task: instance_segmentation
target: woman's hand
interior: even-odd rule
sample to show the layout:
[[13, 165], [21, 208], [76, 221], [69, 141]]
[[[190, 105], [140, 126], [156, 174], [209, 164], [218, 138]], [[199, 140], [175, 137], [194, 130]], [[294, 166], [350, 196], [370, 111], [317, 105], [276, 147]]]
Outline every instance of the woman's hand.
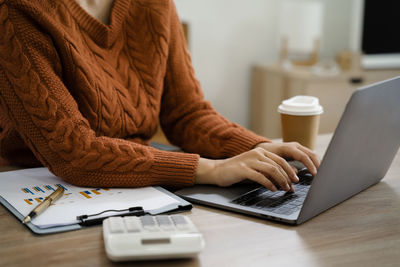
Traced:
[[305, 166], [310, 172], [315, 177], [320, 164], [320, 160], [316, 153], [308, 148], [303, 146], [296, 142], [278, 143], [264, 143], [260, 143], [255, 147], [260, 147], [279, 156], [288, 160], [295, 160], [299, 161], [305, 165]]
[[296, 143], [262, 143], [252, 150], [243, 153], [231, 158], [220, 160], [213, 160], [202, 158], [200, 159], [196, 174], [196, 183], [201, 184], [215, 184], [221, 186], [228, 186], [248, 179], [258, 183], [273, 191], [277, 191], [277, 186], [286, 191], [294, 191], [291, 183], [299, 181], [294, 167], [290, 166], [284, 158], [289, 159], [294, 159], [302, 162], [310, 171], [314, 176], [316, 173], [316, 169], [319, 165], [319, 160], [316, 154], [310, 150]]

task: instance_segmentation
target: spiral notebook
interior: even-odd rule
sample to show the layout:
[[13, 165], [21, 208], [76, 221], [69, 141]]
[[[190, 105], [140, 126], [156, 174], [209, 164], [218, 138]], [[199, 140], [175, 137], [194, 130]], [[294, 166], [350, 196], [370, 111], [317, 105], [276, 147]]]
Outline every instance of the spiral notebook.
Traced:
[[80, 229], [88, 224], [89, 220], [84, 221], [82, 218], [88, 219], [92, 222], [100, 223], [106, 217], [119, 215], [158, 214], [178, 210], [190, 210], [192, 206], [190, 203], [180, 198], [168, 191], [160, 187], [126, 188], [84, 188], [71, 185], [49, 172], [47, 168], [32, 168], [20, 170], [4, 172], [0, 172], [0, 202], [18, 218], [22, 222], [23, 218], [46, 197], [59, 187], [64, 187], [64, 195], [41, 214], [26, 224], [34, 233], [41, 234], [53, 233]]

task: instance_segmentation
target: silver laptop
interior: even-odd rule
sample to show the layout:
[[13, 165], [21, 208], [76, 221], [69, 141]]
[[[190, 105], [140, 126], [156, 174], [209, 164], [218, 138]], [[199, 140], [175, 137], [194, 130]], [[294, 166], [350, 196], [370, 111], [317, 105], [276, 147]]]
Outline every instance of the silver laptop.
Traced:
[[237, 184], [231, 187], [223, 188], [215, 186], [199, 185], [174, 192], [191, 202], [207, 205], [291, 224], [300, 224], [377, 183], [384, 177], [396, 154], [400, 144], [400, 76], [392, 79], [361, 88], [354, 92], [349, 101], [328, 147], [316, 176], [312, 177], [306, 170], [299, 171], [300, 182], [294, 185], [296, 191], [292, 193], [282, 191], [272, 192], [267, 189], [256, 184]]

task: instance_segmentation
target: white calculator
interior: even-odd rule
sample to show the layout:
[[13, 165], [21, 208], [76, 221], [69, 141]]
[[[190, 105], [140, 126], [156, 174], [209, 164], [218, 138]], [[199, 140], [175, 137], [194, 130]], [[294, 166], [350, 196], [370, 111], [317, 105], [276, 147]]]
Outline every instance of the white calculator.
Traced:
[[196, 256], [204, 247], [205, 243], [202, 235], [188, 217], [181, 215], [161, 215], [155, 216], [147, 215], [139, 217], [134, 216], [120, 217], [109, 217], [103, 221], [103, 235], [107, 256], [113, 261], [141, 260], [152, 259], [183, 258]]

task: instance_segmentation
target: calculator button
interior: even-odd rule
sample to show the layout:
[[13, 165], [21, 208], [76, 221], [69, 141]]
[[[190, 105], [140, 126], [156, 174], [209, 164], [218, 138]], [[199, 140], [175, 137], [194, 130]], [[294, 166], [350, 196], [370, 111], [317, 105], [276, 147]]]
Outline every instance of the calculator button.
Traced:
[[110, 232], [113, 233], [123, 233], [124, 231], [124, 226], [122, 217], [110, 217], [109, 220], [110, 228]]
[[182, 215], [171, 215], [171, 218], [175, 225], [177, 229], [184, 230], [189, 228], [188, 222], [186, 220]]
[[181, 215], [171, 215], [171, 217], [172, 221], [176, 224], [187, 224], [187, 222], [185, 218]]
[[143, 226], [155, 226], [156, 222], [154, 220], [152, 216], [148, 215], [144, 216], [139, 217], [141, 222]]
[[155, 219], [154, 221], [153, 216], [147, 215], [145, 216], [140, 217], [140, 220], [144, 229], [151, 231], [158, 231], [159, 229], [156, 224]]
[[141, 228], [138, 219], [135, 217], [125, 217], [124, 219], [127, 232], [140, 232]]
[[175, 229], [174, 225], [167, 215], [160, 215], [155, 217], [158, 224], [161, 229], [166, 230], [173, 230]]

